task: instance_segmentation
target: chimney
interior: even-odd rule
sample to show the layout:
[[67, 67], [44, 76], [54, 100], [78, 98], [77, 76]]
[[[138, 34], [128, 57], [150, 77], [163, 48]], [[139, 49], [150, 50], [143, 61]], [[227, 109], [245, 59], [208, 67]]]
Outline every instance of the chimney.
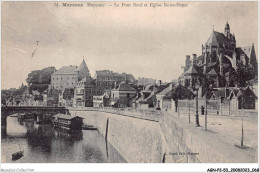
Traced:
[[161, 80], [158, 80], [158, 86], [161, 86], [162, 82]]
[[186, 55], [185, 67], [187, 71], [191, 65], [190, 56], [191, 55]]
[[193, 54], [193, 65], [197, 64], [196, 63], [197, 54], [196, 56], [196, 54]]

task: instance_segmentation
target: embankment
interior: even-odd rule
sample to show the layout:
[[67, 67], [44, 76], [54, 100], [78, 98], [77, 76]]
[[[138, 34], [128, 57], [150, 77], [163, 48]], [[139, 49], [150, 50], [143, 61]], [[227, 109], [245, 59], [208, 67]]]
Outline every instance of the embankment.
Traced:
[[99, 132], [105, 137], [107, 136], [108, 141], [112, 144], [119, 153], [124, 157], [127, 162], [134, 163], [159, 163], [163, 162], [184, 163], [253, 163], [257, 162], [257, 155], [256, 151], [250, 148], [245, 150], [235, 147], [233, 143], [227, 142], [227, 138], [223, 138], [221, 135], [211, 131], [207, 131], [203, 130], [203, 127], [194, 127], [194, 125], [183, 122], [171, 113], [161, 111], [148, 114], [143, 112], [139, 114], [138, 111], [134, 112], [124, 110], [80, 109], [73, 108], [69, 110], [72, 116], [79, 116], [84, 118], [84, 123], [88, 125], [92, 125], [98, 128]]
[[107, 139], [126, 160], [127, 162], [136, 163], [159, 163], [163, 161], [164, 153], [167, 152], [167, 146], [163, 135], [159, 123], [155, 121], [141, 119], [124, 116], [117, 115], [105, 112], [89, 111], [82, 111], [73, 109], [75, 110], [70, 110], [70, 113], [84, 118], [84, 123], [88, 125], [93, 125], [98, 128], [99, 131], [105, 138], [106, 134], [107, 119], [108, 121]]

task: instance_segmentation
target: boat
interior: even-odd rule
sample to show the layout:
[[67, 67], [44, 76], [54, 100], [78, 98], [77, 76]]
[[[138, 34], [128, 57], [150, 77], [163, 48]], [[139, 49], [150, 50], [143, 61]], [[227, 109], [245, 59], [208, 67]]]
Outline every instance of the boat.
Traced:
[[56, 127], [68, 130], [82, 130], [83, 118], [76, 116], [74, 116], [62, 114], [59, 113], [59, 114], [54, 115], [53, 118], [52, 123], [54, 127]]
[[23, 158], [23, 155], [24, 151], [19, 151], [17, 152], [12, 154], [12, 160], [17, 160], [21, 158], [22, 156]]
[[23, 155], [24, 151], [21, 151], [20, 144], [19, 142], [19, 145], [20, 151], [17, 152], [12, 154], [12, 160], [17, 160], [21, 158], [22, 156], [23, 158]]
[[83, 130], [99, 130], [97, 128], [92, 125], [89, 125], [83, 124], [82, 127]]

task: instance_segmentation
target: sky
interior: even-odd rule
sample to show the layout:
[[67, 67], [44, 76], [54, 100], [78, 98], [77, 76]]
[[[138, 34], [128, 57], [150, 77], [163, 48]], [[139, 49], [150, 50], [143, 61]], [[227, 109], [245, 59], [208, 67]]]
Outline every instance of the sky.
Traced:
[[[55, 6], [53, 2], [2, 2], [2, 21], [1, 26], [2, 36], [1, 55], [2, 89], [17, 88], [23, 83], [31, 71], [53, 66], [57, 69], [63, 66], [74, 65], [80, 65], [84, 57], [92, 77], [96, 70], [109, 70], [120, 73], [124, 72], [133, 74], [135, 78], [142, 77], [146, 77], [169, 82], [173, 79], [177, 79], [183, 71], [181, 67], [185, 62], [185, 56], [193, 54], [201, 55], [201, 45], [205, 43], [213, 30], [220, 32], [224, 32], [224, 28], [227, 20], [230, 26], [231, 33], [234, 33], [237, 41], [237, 47], [255, 45], [257, 55], [258, 53], [258, 15], [257, 2], [179, 2], [188, 6], [184, 7], [150, 7], [150, 2], [146, 2], [148, 7], [133, 7], [133, 2], [131, 7], [122, 7], [123, 2], [119, 2], [119, 7], [115, 7], [113, 2], [103, 2], [104, 7], [88, 7], [86, 2], [79, 2], [84, 7], [63, 7], [61, 2], [59, 2], [60, 7]], [[175, 4], [178, 2], [167, 2]], [[94, 5], [100, 2], [93, 2]], [[163, 5], [163, 1], [158, 3]]]

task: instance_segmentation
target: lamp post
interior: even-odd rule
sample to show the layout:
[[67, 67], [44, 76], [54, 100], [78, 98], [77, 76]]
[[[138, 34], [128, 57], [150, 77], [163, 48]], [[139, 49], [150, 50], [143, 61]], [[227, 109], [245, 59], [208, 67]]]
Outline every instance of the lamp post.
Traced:
[[[241, 142], [241, 148], [245, 147], [244, 146], [243, 144], [244, 144], [243, 140], [244, 142], [244, 134], [243, 121], [244, 107], [244, 93], [242, 92], [242, 101], [241, 99], [242, 103], [241, 106], [242, 104], [242, 112], [241, 116], [242, 120], [242, 127], [241, 131], [242, 129]], [[240, 90], [242, 91], [242, 89]]]
[[196, 118], [196, 125], [194, 126], [199, 127], [200, 126], [199, 121], [198, 107], [198, 96], [199, 84], [197, 83], [195, 84], [196, 96], [196, 116], [195, 114]]
[[207, 132], [207, 110], [208, 98], [207, 100], [208, 90], [210, 93], [212, 89], [212, 85], [209, 85], [209, 88], [206, 89], [206, 93], [205, 98], [206, 102], [205, 100], [205, 129]]
[[190, 97], [189, 99], [189, 124], [190, 122]]

